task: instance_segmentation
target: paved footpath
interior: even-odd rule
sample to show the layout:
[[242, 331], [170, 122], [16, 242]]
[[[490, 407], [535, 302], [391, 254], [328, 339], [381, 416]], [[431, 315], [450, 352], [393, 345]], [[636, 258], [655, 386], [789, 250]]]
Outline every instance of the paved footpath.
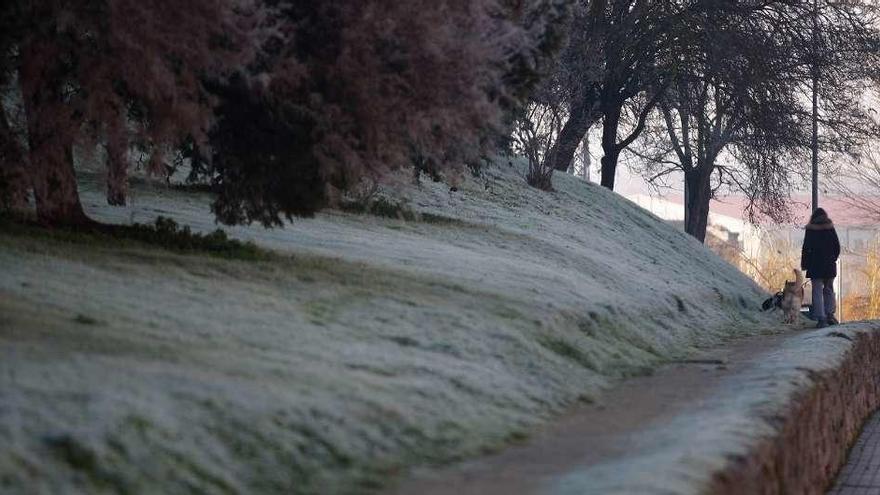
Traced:
[[826, 495], [880, 495], [880, 412], [877, 412], [867, 421], [860, 436], [852, 448], [847, 463], [840, 472], [834, 486]]
[[[484, 458], [472, 460], [442, 469], [421, 471], [388, 490], [385, 495], [511, 495], [585, 494], [680, 493], [690, 484], [677, 479], [690, 479], [685, 466], [678, 465], [679, 453], [671, 456], [656, 444], [679, 444], [678, 430], [670, 429], [670, 425], [693, 424], [693, 412], [717, 407], [716, 394], [730, 378], [754, 367], [753, 360], [799, 334], [787, 333], [742, 339], [724, 347], [704, 351], [701, 359], [678, 362], [659, 368], [652, 374], [626, 380], [604, 394], [600, 403], [583, 406], [537, 431], [525, 442]], [[657, 467], [657, 454], [664, 460], [662, 466], [672, 465], [664, 479], [641, 480], [638, 476], [629, 476], [627, 487], [618, 486], [617, 480], [624, 471], [617, 462], [634, 458], [645, 460], [640, 455], [648, 455], [650, 465]], [[614, 487], [614, 491], [604, 490], [606, 481]], [[592, 469], [599, 469], [598, 474], [584, 477]], [[641, 470], [636, 461], [632, 469]], [[673, 490], [663, 483], [678, 487]], [[684, 430], [692, 435], [694, 429]], [[602, 487], [594, 486], [591, 479]]]

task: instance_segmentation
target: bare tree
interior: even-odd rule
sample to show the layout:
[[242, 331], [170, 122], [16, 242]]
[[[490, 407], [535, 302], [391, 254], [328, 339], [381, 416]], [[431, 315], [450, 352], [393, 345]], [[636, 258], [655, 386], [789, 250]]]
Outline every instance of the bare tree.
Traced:
[[678, 59], [673, 54], [679, 44], [675, 33], [685, 18], [684, 13], [695, 7], [670, 1], [628, 0], [595, 0], [582, 4], [573, 24], [573, 34], [560, 66], [573, 79], [569, 117], [551, 151], [552, 165], [558, 170], [568, 169], [578, 145], [592, 124], [602, 120], [601, 184], [613, 190], [619, 156], [622, 151], [632, 144], [644, 129], [649, 115], [654, 110], [666, 88], [664, 83]]
[[880, 152], [874, 144], [863, 154], [844, 164], [836, 175], [831, 178], [831, 182], [833, 189], [840, 193], [840, 199], [876, 221], [880, 221]]
[[569, 169], [576, 151], [589, 129], [601, 116], [597, 109], [600, 96], [604, 38], [607, 27], [605, 22], [608, 0], [579, 0], [575, 11], [568, 43], [560, 58], [560, 62], [550, 76], [553, 85], [565, 88], [567, 97], [568, 117], [551, 145], [549, 165], [556, 170], [565, 171]]
[[849, 320], [864, 320], [880, 318], [880, 236], [869, 243], [867, 251], [864, 255], [864, 263], [858, 269], [854, 282], [858, 284], [855, 290], [845, 296], [842, 301], [842, 314]]
[[861, 66], [876, 64], [876, 46], [869, 8], [859, 19], [861, 30], [842, 29], [841, 25], [857, 21], [848, 10], [828, 11], [822, 19], [836, 36], [811, 44], [804, 38], [812, 23], [809, 10], [800, 5], [770, 2], [756, 5], [719, 6], [723, 12], [697, 13], [689, 23], [692, 29], [681, 66], [660, 104], [660, 118], [640, 155], [649, 160], [646, 174], [649, 180], [656, 180], [673, 171], [683, 172], [685, 185], [685, 230], [702, 241], [705, 237], [710, 198], [721, 188], [728, 187], [746, 194], [750, 200], [748, 211], [751, 217], [764, 214], [775, 220], [787, 219], [787, 199], [794, 176], [804, 170], [805, 153], [809, 148], [804, 92], [814, 73], [815, 57], [820, 57], [835, 70], [825, 70], [824, 84], [838, 89], [829, 99], [840, 104], [823, 112], [823, 150], [845, 152], [853, 149], [870, 135], [873, 127], [859, 102], [862, 93], [856, 90], [860, 70], [852, 66], [856, 60], [849, 54], [862, 49]]
[[547, 191], [552, 190], [552, 176], [555, 170], [550, 163], [552, 145], [562, 127], [565, 117], [562, 106], [556, 103], [546, 101], [542, 103], [529, 103], [523, 111], [521, 116], [516, 119], [512, 134], [512, 147], [514, 152], [527, 158], [528, 164], [526, 181], [529, 185]]
[[579, 171], [580, 175], [584, 180], [589, 181], [591, 180], [592, 157], [590, 151], [590, 136], [588, 131], [585, 135], [580, 147], [580, 156], [573, 162], [572, 169], [572, 173], [575, 173]]

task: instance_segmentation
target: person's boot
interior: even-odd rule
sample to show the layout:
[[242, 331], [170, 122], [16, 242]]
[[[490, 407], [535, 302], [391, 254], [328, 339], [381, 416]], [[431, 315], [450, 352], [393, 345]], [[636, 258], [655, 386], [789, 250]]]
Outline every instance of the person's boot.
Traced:
[[829, 315], [827, 319], [827, 322], [829, 326], [837, 325], [840, 323], [839, 322], [833, 315]]
[[828, 321], [824, 319], [820, 319], [818, 320], [815, 328], [819, 329], [824, 328], [829, 326], [828, 323]]

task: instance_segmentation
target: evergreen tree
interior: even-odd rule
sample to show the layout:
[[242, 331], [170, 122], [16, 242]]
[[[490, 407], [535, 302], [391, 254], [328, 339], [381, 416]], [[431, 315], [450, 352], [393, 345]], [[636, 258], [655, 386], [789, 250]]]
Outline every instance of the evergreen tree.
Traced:
[[[253, 27], [259, 17], [256, 7], [232, 0], [198, 0], [179, 2], [172, 0], [78, 0], [60, 3], [47, 0], [15, 0], [8, 2], [0, 21], [3, 80], [17, 83], [26, 117], [27, 157], [3, 153], [2, 171], [24, 167], [29, 181], [5, 182], [8, 197], [21, 197], [21, 186], [32, 186], [38, 218], [45, 223], [89, 224], [80, 204], [73, 164], [74, 145], [87, 150], [103, 143], [108, 149], [108, 200], [115, 205], [124, 202], [128, 145], [135, 140], [144, 143], [151, 152], [153, 166], [160, 164], [164, 150], [186, 136], [204, 137], [212, 116], [211, 104], [199, 81], [206, 75], [220, 77], [246, 60], [256, 46], [259, 31]], [[9, 143], [11, 132], [8, 125], [0, 126], [0, 141]]]

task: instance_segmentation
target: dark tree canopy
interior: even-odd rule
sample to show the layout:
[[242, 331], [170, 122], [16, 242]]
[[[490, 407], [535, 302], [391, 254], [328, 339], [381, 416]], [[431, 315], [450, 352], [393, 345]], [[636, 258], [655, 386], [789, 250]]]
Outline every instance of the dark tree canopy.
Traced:
[[[184, 2], [169, 0], [79, 0], [67, 2], [13, 0], [5, 3], [0, 23], [0, 79], [5, 83], [2, 92], [20, 94], [26, 124], [16, 134], [26, 135], [27, 157], [4, 154], [0, 169], [24, 168], [35, 197], [37, 216], [46, 223], [88, 223], [79, 202], [73, 166], [73, 147], [89, 150], [101, 145], [107, 149], [108, 200], [115, 205], [124, 202], [128, 146], [140, 142], [158, 164], [163, 150], [189, 135], [203, 140], [211, 119], [211, 103], [201, 84], [202, 77], [221, 77], [250, 58], [259, 44], [259, 7], [234, 0], [196, 0]], [[3, 141], [9, 143], [11, 130], [0, 127]]]
[[[197, 0], [185, 3], [166, 0], [83, 0], [64, 2], [14, 0], [0, 16], [0, 79], [4, 93], [21, 93], [27, 125], [17, 130], [7, 117], [0, 121], [0, 182], [4, 205], [18, 204], [23, 188], [34, 190], [39, 218], [49, 223], [84, 223], [73, 167], [73, 153], [101, 147], [107, 164], [108, 202], [124, 204], [131, 148], [147, 151], [151, 170], [161, 172], [170, 152], [178, 148], [195, 160], [193, 169], [212, 182], [219, 195], [214, 209], [222, 221], [279, 224], [286, 217], [311, 214], [338, 193], [366, 178], [377, 178], [417, 157], [436, 170], [457, 166], [478, 155], [502, 122], [501, 115], [528, 91], [563, 38], [568, 0], [500, 1], [492, 0], [275, 2], [267, 0]], [[13, 138], [26, 135], [27, 144]]]
[[[472, 158], [481, 148], [481, 136], [497, 125], [506, 88], [501, 83], [506, 63], [520, 47], [509, 38], [520, 36], [515, 25], [494, 13], [489, 2], [331, 1], [289, 4], [276, 14], [280, 35], [271, 41], [259, 66], [245, 75], [236, 88], [221, 90], [220, 122], [212, 136], [214, 180], [219, 194], [215, 209], [222, 222], [259, 221], [267, 225], [279, 224], [284, 217], [307, 215], [322, 207], [335, 192], [353, 186], [365, 177], [378, 178], [390, 169], [409, 164], [416, 153], [440, 168]], [[253, 119], [260, 124], [241, 132]]]

